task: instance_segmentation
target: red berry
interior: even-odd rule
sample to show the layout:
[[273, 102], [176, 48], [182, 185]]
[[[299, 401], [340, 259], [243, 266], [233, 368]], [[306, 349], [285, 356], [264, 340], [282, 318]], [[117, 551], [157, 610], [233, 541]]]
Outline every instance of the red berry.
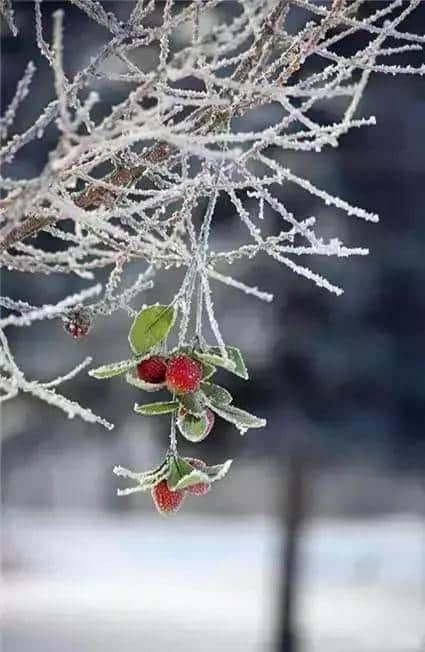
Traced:
[[164, 358], [157, 356], [151, 356], [140, 361], [137, 365], [137, 375], [139, 379], [152, 384], [159, 384], [164, 382], [167, 366]]
[[[188, 493], [195, 495], [203, 495], [209, 491], [211, 487], [210, 483], [205, 483], [201, 482], [191, 486], [187, 488]], [[206, 467], [206, 463], [204, 461], [194, 458], [189, 457], [185, 457], [184, 460], [190, 464], [193, 468], [201, 470]]]
[[90, 330], [92, 325], [90, 312], [86, 309], [80, 306], [67, 312], [62, 318], [64, 330], [75, 339], [79, 340], [84, 338]]
[[166, 481], [165, 479], [151, 489], [151, 494], [156, 508], [161, 515], [169, 515], [175, 513], [181, 505], [185, 496], [185, 491], [180, 490], [174, 491], [170, 490]]
[[176, 393], [186, 393], [196, 391], [199, 387], [200, 382], [202, 378], [202, 368], [200, 364], [185, 354], [178, 354], [169, 360], [166, 373], [166, 383], [169, 390]]

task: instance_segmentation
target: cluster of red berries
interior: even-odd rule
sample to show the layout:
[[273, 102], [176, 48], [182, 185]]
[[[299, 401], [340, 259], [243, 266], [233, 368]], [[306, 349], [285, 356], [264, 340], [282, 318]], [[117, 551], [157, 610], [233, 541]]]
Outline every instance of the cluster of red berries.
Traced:
[[147, 383], [157, 385], [165, 385], [170, 392], [178, 394], [183, 394], [196, 391], [199, 387], [202, 377], [202, 368], [200, 364], [185, 354], [177, 354], [168, 359], [158, 355], [154, 355], [146, 358], [139, 362], [137, 366], [137, 377], [141, 380]]
[[92, 326], [92, 321], [90, 312], [86, 309], [80, 306], [73, 309], [63, 315], [62, 320], [64, 329], [72, 338], [79, 340], [83, 339], [88, 333]]
[[[210, 466], [200, 459], [178, 456], [176, 435], [178, 430], [183, 438], [192, 443], [199, 443], [211, 432], [217, 415], [237, 426], [242, 434], [249, 427], [260, 427], [264, 421], [232, 405], [232, 395], [224, 388], [210, 381], [218, 365], [246, 379], [247, 373], [240, 351], [234, 347], [226, 347], [226, 353], [218, 347], [197, 348], [185, 345], [162, 354], [152, 352], [168, 335], [176, 319], [176, 307], [157, 304], [143, 308], [136, 316], [130, 329], [128, 338], [133, 358], [101, 366], [89, 372], [91, 376], [101, 379], [124, 375], [128, 383], [144, 391], [155, 392], [164, 388], [171, 393], [173, 399], [148, 403], [135, 403], [134, 409], [137, 413], [147, 415], [172, 414], [171, 420], [170, 443], [166, 458], [159, 467], [138, 474], [118, 466], [114, 470], [115, 474], [137, 480], [137, 486], [118, 491], [119, 495], [127, 495], [136, 491], [150, 490], [154, 504], [159, 512], [164, 515], [176, 512], [187, 495], [202, 495], [208, 492], [214, 482], [223, 478], [230, 468], [232, 460]], [[66, 328], [74, 337], [79, 333], [80, 315], [72, 314], [72, 323], [67, 322]]]
[[[136, 370], [137, 378], [144, 383], [144, 387], [147, 391], [165, 387], [172, 393], [176, 395], [182, 395], [195, 392], [199, 389], [202, 378], [202, 367], [200, 363], [182, 352], [167, 358], [157, 355], [146, 357], [137, 364]], [[215, 421], [215, 415], [209, 408], [205, 407], [203, 412], [204, 426], [201, 432], [197, 432], [193, 439], [186, 430], [184, 436], [189, 440], [199, 442], [206, 438], [211, 431]], [[180, 430], [184, 429], [184, 423], [191, 419], [191, 415], [181, 405], [177, 414], [177, 424]]]
[[[208, 492], [210, 488], [210, 484], [201, 482], [191, 486], [186, 489], [176, 490], [171, 490], [168, 485], [167, 480], [163, 480], [151, 488], [151, 493], [155, 506], [159, 513], [165, 515], [169, 515], [176, 512], [182, 504], [187, 494], [198, 495], [203, 495]], [[201, 469], [206, 466], [205, 462], [196, 458], [186, 457], [183, 459], [196, 469]]]

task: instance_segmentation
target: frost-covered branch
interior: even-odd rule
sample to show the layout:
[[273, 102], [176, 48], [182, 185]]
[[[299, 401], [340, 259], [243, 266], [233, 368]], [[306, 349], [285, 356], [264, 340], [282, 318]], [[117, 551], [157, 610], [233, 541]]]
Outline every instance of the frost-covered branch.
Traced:
[[[2, 176], [0, 180], [0, 263], [11, 270], [39, 275], [42, 283], [58, 273], [95, 281], [99, 272], [107, 273], [107, 282], [39, 309], [11, 296], [0, 299], [0, 305], [8, 312], [0, 321], [0, 327], [30, 327], [35, 320], [61, 318], [72, 335], [88, 333], [93, 318], [122, 310], [133, 316], [158, 275], [182, 269], [180, 290], [169, 300], [179, 313], [179, 346], [193, 340], [204, 342], [203, 325], [207, 321], [222, 355], [226, 357], [225, 339], [215, 314], [211, 280], [268, 302], [273, 295], [228, 274], [227, 265], [266, 254], [285, 271], [290, 270], [330, 292], [341, 294], [341, 287], [299, 262], [301, 256], [332, 256], [340, 258], [368, 253], [363, 247], [346, 245], [337, 238], [323, 239], [320, 220], [289, 210], [279, 188], [309, 194], [318, 208], [315, 215], [337, 211], [342, 219], [351, 216], [374, 222], [379, 219], [371, 208], [356, 206], [322, 188], [289, 167], [287, 152], [318, 152], [339, 146], [347, 132], [375, 125], [375, 116], [360, 117], [357, 111], [372, 74], [425, 74], [425, 64], [406, 65], [403, 58], [413, 52], [420, 58], [425, 42], [425, 36], [403, 31], [403, 23], [420, 1], [378, 3], [372, 8], [363, 0], [335, 0], [321, 5], [307, 0], [240, 0], [225, 21], [218, 0], [199, 2], [136, 2], [123, 23], [99, 1], [72, 0], [87, 20], [100, 24], [107, 34], [97, 53], [72, 78], [66, 68], [67, 8], [54, 13], [52, 30], [46, 29], [42, 0], [34, 3], [34, 31], [41, 57], [49, 64], [55, 97], [25, 131], [11, 136], [16, 114], [31, 91], [35, 65], [30, 61], [0, 123]], [[47, 384], [27, 380], [15, 364], [2, 334], [4, 366], [0, 379], [3, 396], [9, 398], [22, 390], [89, 420], [99, 419], [53, 392], [56, 385], [74, 375], [73, 371]], [[43, 135], [54, 120], [60, 133], [41, 174], [31, 179], [16, 179], [9, 166], [20, 161], [27, 145]], [[240, 242], [227, 250], [213, 252], [217, 198], [229, 198], [240, 227]], [[256, 128], [248, 121], [251, 110], [274, 106], [276, 118], [267, 128]], [[19, 3], [3, 0], [0, 9], [14, 35], [19, 33]], [[105, 88], [117, 81], [127, 90], [119, 103], [110, 106]], [[136, 260], [146, 266], [129, 284], [126, 279], [127, 267]], [[46, 233], [56, 246], [47, 248], [37, 235]], [[101, 118], [96, 110], [99, 101], [108, 107]], [[156, 65], [144, 66], [144, 55]], [[278, 227], [270, 231], [271, 216]]]

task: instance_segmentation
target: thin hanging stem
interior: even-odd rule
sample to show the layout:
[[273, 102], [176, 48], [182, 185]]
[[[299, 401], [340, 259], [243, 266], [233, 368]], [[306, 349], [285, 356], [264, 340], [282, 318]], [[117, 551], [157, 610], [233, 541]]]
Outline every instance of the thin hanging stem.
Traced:
[[[173, 456], [177, 456], [177, 447], [176, 426], [176, 422], [175, 413], [172, 413], [171, 419], [170, 432], [169, 440], [170, 442], [170, 452]], [[173, 394], [173, 401], [175, 397]]]
[[202, 326], [203, 304], [203, 288], [201, 279], [199, 277], [198, 281], [197, 294], [196, 319], [195, 335], [198, 344], [202, 347], [203, 342], [202, 341]]

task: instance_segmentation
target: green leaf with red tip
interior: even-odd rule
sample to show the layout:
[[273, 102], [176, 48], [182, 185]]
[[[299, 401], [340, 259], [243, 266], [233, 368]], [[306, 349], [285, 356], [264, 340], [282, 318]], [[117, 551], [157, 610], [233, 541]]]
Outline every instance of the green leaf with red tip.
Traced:
[[131, 348], [136, 355], [141, 355], [150, 351], [152, 347], [159, 343], [167, 336], [173, 325], [176, 317], [176, 311], [174, 307], [162, 305], [154, 305], [143, 309], [137, 314], [131, 326], [128, 338]]
[[231, 423], [237, 427], [241, 434], [244, 434], [248, 429], [264, 427], [267, 423], [265, 419], [257, 417], [232, 405], [218, 405], [212, 401], [208, 401], [209, 406], [217, 415]]
[[212, 401], [219, 405], [229, 405], [232, 401], [232, 396], [228, 390], [218, 385], [208, 382], [201, 382], [201, 388], [208, 400]]
[[205, 412], [200, 416], [198, 417], [188, 413], [182, 416], [179, 416], [177, 420], [177, 425], [179, 430], [183, 437], [192, 442], [198, 442], [203, 440], [209, 432], [210, 426], [210, 422]]
[[205, 397], [202, 391], [197, 391], [179, 395], [178, 394], [177, 398], [181, 406], [188, 412], [193, 415], [198, 417], [202, 416], [205, 408]]
[[149, 383], [145, 381], [140, 379], [132, 373], [126, 373], [126, 382], [131, 385], [136, 387], [144, 391], [151, 392], [159, 391], [165, 387], [165, 383]]
[[108, 364], [91, 370], [87, 373], [92, 377], [99, 379], [103, 379], [121, 375], [127, 372], [136, 366], [137, 362], [136, 360], [125, 360], [117, 362]]
[[157, 402], [146, 404], [134, 404], [134, 410], [138, 413], [145, 415], [156, 415], [170, 413], [175, 411], [179, 407], [179, 403], [176, 401], [170, 401], [166, 402]]

